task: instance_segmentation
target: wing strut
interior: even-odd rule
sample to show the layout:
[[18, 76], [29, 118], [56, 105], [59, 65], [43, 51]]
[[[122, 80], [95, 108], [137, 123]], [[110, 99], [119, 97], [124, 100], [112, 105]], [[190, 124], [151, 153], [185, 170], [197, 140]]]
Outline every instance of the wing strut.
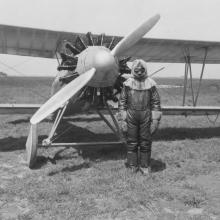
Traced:
[[190, 52], [189, 50], [185, 51], [183, 51], [185, 62], [184, 79], [183, 93], [183, 97], [182, 106], [185, 106], [187, 87], [188, 79], [188, 75], [190, 75], [189, 81], [190, 79], [190, 85], [191, 93], [192, 103], [194, 107], [197, 105], [199, 95], [203, 77], [205, 66], [207, 58], [208, 51], [208, 47], [205, 47], [205, 53], [204, 55], [202, 67], [200, 75], [199, 83], [198, 88], [196, 94], [193, 87], [193, 76], [192, 72], [191, 59]]
[[188, 67], [187, 63], [185, 63], [185, 67], [184, 80], [183, 96], [183, 98], [182, 106], [185, 106], [186, 90], [187, 88], [188, 74]]
[[202, 67], [202, 68], [200, 76], [199, 85], [197, 93], [195, 100], [195, 107], [197, 105], [197, 101], [199, 96], [200, 90], [201, 85], [204, 71], [205, 67], [206, 60], [208, 52], [208, 48], [205, 48], [205, 53], [203, 62]]

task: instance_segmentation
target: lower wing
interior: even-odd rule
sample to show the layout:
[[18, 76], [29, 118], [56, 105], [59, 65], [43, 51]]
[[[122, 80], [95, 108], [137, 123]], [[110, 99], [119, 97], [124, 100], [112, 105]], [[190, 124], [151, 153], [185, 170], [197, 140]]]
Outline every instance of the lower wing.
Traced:
[[[198, 106], [194, 107], [190, 106], [163, 106], [162, 109], [163, 115], [181, 115], [185, 116], [192, 115], [215, 115], [220, 113], [220, 107], [214, 106]], [[32, 114], [36, 112], [41, 106], [41, 104], [0, 104], [0, 114]], [[115, 111], [117, 111], [117, 108], [114, 108]]]

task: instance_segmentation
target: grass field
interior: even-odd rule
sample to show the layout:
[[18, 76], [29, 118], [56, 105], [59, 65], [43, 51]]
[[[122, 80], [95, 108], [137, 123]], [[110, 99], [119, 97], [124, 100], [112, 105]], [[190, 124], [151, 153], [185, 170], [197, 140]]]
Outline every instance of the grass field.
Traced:
[[[152, 161], [152, 172], [150, 176], [144, 177], [139, 173], [133, 174], [125, 169], [124, 160], [126, 155], [125, 146], [105, 146], [65, 148], [64, 146], [45, 148], [39, 148], [36, 168], [32, 170], [28, 169], [25, 163], [25, 143], [29, 128], [29, 115], [1, 115], [0, 120], [0, 220], [7, 220], [11, 219], [27, 220], [32, 219], [37, 220], [58, 219], [119, 219], [182, 220], [220, 220], [220, 119], [213, 123], [217, 116], [203, 117], [164, 116], [162, 120], [160, 130], [154, 138]], [[0, 78], [0, 103], [43, 103], [48, 97], [52, 78]], [[114, 136], [97, 115], [75, 117], [61, 127], [72, 126], [62, 139], [74, 141], [115, 140]], [[205, 80], [201, 90], [201, 94], [198, 105], [220, 105], [220, 80]], [[182, 87], [169, 89], [160, 89], [162, 105], [180, 105], [182, 101]], [[39, 125], [39, 140], [45, 139], [51, 125], [51, 121], [47, 120]], [[160, 84], [167, 84], [182, 85], [182, 81], [178, 79], [160, 79], [156, 80]], [[192, 103], [188, 91], [187, 104]], [[198, 87], [198, 79], [193, 82]]]

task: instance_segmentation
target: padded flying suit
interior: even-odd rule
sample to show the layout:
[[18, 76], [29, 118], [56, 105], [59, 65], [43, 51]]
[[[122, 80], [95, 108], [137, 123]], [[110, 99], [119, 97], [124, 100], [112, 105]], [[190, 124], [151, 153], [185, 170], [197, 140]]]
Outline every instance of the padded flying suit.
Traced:
[[152, 79], [148, 77], [140, 81], [132, 77], [125, 81], [123, 87], [119, 101], [119, 111], [126, 111], [127, 133], [127, 162], [129, 166], [137, 166], [138, 161], [137, 152], [140, 147], [140, 167], [148, 167], [150, 162], [151, 153], [152, 135], [151, 133], [152, 111], [161, 111], [160, 98], [156, 88], [156, 83]]

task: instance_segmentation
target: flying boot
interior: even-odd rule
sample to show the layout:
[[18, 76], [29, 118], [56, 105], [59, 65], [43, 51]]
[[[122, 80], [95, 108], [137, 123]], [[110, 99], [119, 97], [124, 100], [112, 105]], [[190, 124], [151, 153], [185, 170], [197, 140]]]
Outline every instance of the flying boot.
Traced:
[[151, 156], [151, 152], [140, 152], [140, 170], [142, 174], [147, 176], [150, 172], [150, 164]]
[[127, 168], [131, 170], [133, 172], [137, 172], [138, 170], [138, 157], [137, 152], [128, 151], [127, 154], [127, 160], [125, 164]]

